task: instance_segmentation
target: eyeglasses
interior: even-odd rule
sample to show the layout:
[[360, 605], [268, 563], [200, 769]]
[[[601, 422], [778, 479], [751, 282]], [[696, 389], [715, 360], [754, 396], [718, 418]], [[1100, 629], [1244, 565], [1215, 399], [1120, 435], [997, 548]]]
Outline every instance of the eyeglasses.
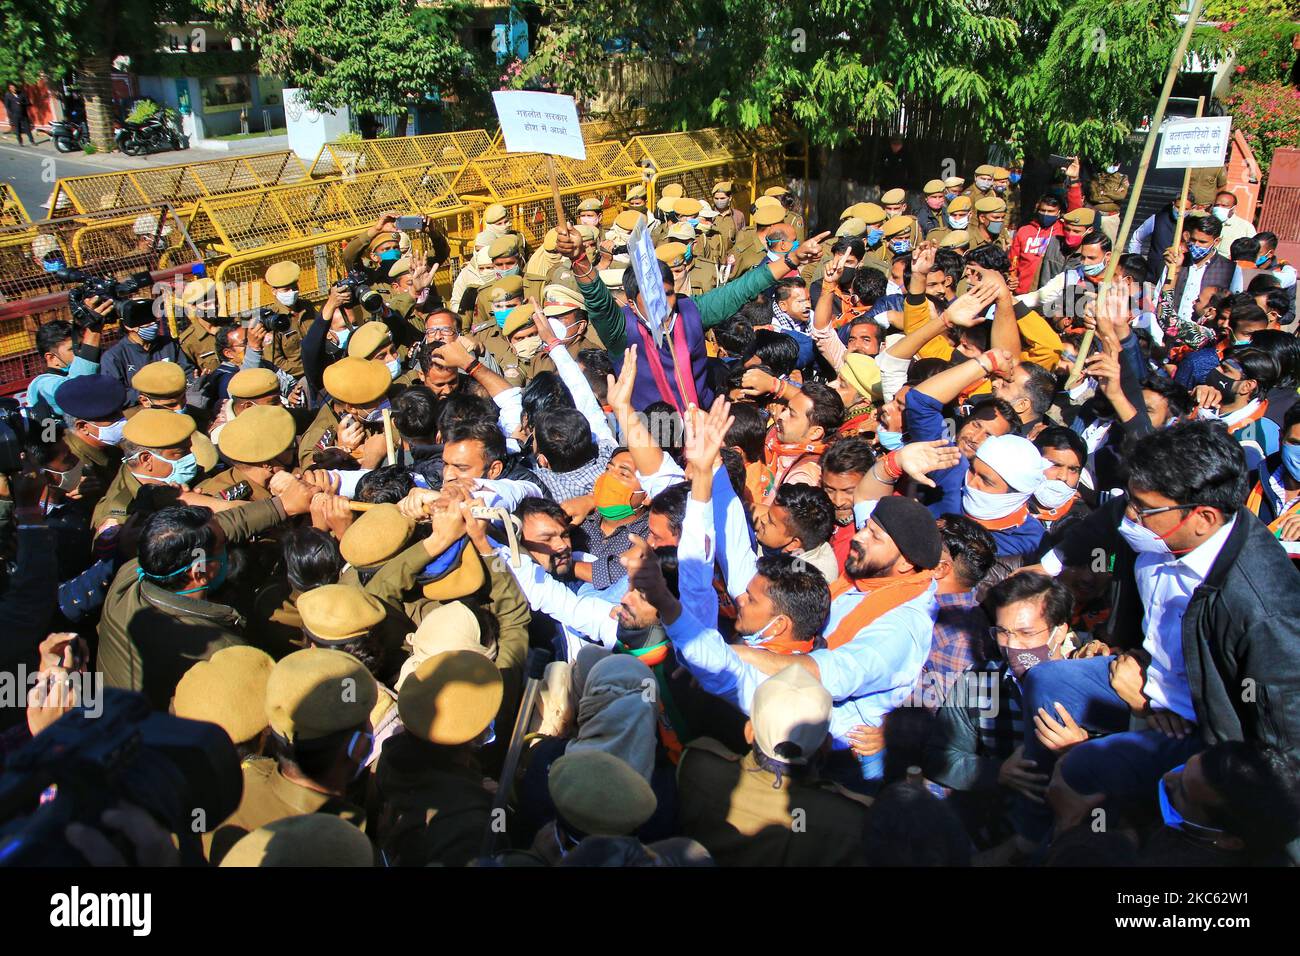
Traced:
[[426, 330], [426, 337], [433, 339], [453, 340], [456, 337], [457, 331], [454, 327], [434, 327]]
[[1131, 516], [1140, 522], [1144, 522], [1147, 517], [1166, 512], [1184, 510], [1195, 507], [1195, 504], [1187, 504], [1144, 509], [1136, 506], [1136, 502], [1130, 498], [1125, 509], [1125, 514]]

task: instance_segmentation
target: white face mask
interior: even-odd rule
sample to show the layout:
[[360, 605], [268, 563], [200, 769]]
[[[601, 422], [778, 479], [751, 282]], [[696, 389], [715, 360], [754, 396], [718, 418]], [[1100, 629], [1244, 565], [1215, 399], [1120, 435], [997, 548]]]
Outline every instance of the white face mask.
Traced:
[[1054, 509], [1063, 505], [1074, 496], [1076, 490], [1060, 479], [1047, 479], [1042, 482], [1034, 493], [1035, 500], [1040, 504], [1049, 509]]
[[1166, 541], [1150, 529], [1124, 516], [1118, 530], [1120, 534], [1128, 545], [1137, 553], [1147, 553], [1163, 555], [1173, 555]]
[[970, 517], [985, 520], [1004, 518], [1013, 513], [1028, 501], [1031, 494], [1013, 491], [999, 494], [991, 493], [970, 487], [969, 476], [962, 489], [962, 505], [964, 513]]
[[280, 304], [286, 307], [292, 307], [297, 300], [298, 292], [289, 288], [275, 291], [275, 297]]
[[951, 217], [950, 215], [949, 220], [954, 230], [962, 230], [966, 229], [969, 223], [969, 216], [959, 217]]
[[747, 645], [754, 646], [764, 644], [769, 638], [766, 632], [779, 620], [780, 614], [765, 624], [763, 628], [751, 635], [743, 635], [742, 638]]
[[49, 469], [44, 470], [49, 477], [58, 476], [57, 481], [52, 481], [51, 486], [65, 492], [75, 489], [79, 483], [84, 469], [84, 462], [78, 460], [77, 464], [71, 468], [61, 472]]

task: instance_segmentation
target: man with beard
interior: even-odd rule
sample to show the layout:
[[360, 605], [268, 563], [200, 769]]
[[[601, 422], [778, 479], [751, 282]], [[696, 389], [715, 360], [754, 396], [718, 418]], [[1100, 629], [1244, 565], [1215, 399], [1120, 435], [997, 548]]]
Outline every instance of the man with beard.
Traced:
[[835, 527], [829, 542], [838, 564], [842, 568], [847, 558], [851, 542], [856, 532], [853, 510], [855, 489], [876, 460], [868, 440], [856, 437], [843, 439], [832, 444], [821, 460], [821, 487], [827, 494], [835, 510]]

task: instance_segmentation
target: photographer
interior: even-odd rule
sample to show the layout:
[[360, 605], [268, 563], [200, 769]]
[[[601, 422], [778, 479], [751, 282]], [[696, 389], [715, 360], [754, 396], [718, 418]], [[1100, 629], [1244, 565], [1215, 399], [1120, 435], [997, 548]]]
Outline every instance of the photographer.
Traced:
[[174, 362], [181, 367], [188, 380], [194, 377], [195, 366], [176, 340], [170, 337], [166, 327], [158, 318], [153, 300], [131, 299], [118, 304], [124, 336], [104, 354], [101, 364], [101, 372], [118, 380], [127, 390], [127, 405], [138, 403], [139, 395], [131, 386], [131, 379], [138, 370], [151, 363], [162, 361]]
[[36, 376], [29, 384], [24, 399], [29, 421], [37, 423], [51, 416], [62, 416], [63, 412], [55, 398], [55, 392], [63, 382], [71, 378], [98, 373], [101, 352], [100, 347], [103, 319], [113, 314], [113, 301], [90, 297], [86, 303], [100, 319], [96, 325], [83, 327], [80, 343], [74, 347], [76, 329], [71, 323], [61, 320], [48, 322], [39, 327], [36, 333], [36, 350], [46, 363], [46, 372]]
[[303, 346], [306, 336], [319, 318], [319, 313], [311, 301], [300, 294], [298, 287], [301, 271], [300, 265], [291, 260], [283, 260], [272, 264], [266, 271], [264, 280], [275, 301], [270, 307], [277, 316], [287, 317], [287, 328], [273, 327], [268, 353], [271, 364], [297, 378], [304, 376]]
[[240, 370], [272, 367], [263, 357], [263, 348], [268, 335], [267, 330], [261, 322], [255, 319], [246, 326], [228, 324], [218, 329], [215, 338], [216, 348], [221, 360], [208, 384], [211, 392], [220, 403], [228, 399], [228, 386], [230, 378]]
[[[8, 477], [0, 475], [0, 516], [7, 520], [11, 515], [16, 524], [16, 555], [11, 567], [5, 562], [0, 603], [0, 670], [16, 675], [20, 666], [35, 671], [38, 658], [38, 648], [47, 630], [57, 602], [57, 568], [54, 536], [47, 523], [39, 500], [45, 484], [30, 470], [17, 472]], [[23, 708], [0, 708], [0, 729], [6, 729], [23, 720]]]
[[302, 356], [305, 376], [314, 396], [318, 396], [323, 388], [323, 376], [327, 367], [347, 355], [348, 340], [355, 328], [367, 321], [368, 313], [361, 304], [354, 285], [346, 277], [332, 285], [319, 321], [313, 323], [302, 344]]

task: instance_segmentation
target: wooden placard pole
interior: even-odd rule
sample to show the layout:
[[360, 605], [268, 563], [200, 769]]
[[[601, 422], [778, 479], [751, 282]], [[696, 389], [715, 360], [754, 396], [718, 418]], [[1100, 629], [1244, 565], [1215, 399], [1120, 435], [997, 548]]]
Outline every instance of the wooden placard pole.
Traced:
[[396, 446], [395, 435], [392, 423], [391, 414], [391, 409], [385, 408], [382, 412], [387, 457], [386, 462], [389, 466], [396, 464]]
[[[1156, 142], [1173, 86], [1185, 57], [1186, 51], [1204, 5], [1204, 0], [1194, 0], [1178, 44], [1171, 59], [1155, 111], [1150, 122], [1149, 131], [1127, 206], [1116, 237], [1108, 264], [1097, 292], [1097, 303], [1104, 302], [1120, 258], [1126, 246]], [[1071, 388], [1081, 379], [1083, 367], [1094, 340], [1094, 330], [1089, 329], [1085, 333], [1079, 347], [1078, 354], [1066, 383], [1066, 388]]]
[[556, 219], [556, 228], [560, 229], [567, 225], [558, 183], [558, 174], [554, 154], [546, 153], [550, 184]]
[[[1171, 247], [1176, 250], [1180, 248], [1186, 219], [1186, 202], [1188, 197], [1192, 167], [1185, 168], [1179, 207], [1180, 213], [1175, 226], [1175, 231]], [[1203, 115], [1204, 97], [1199, 97], [1195, 114], [1198, 119]]]

